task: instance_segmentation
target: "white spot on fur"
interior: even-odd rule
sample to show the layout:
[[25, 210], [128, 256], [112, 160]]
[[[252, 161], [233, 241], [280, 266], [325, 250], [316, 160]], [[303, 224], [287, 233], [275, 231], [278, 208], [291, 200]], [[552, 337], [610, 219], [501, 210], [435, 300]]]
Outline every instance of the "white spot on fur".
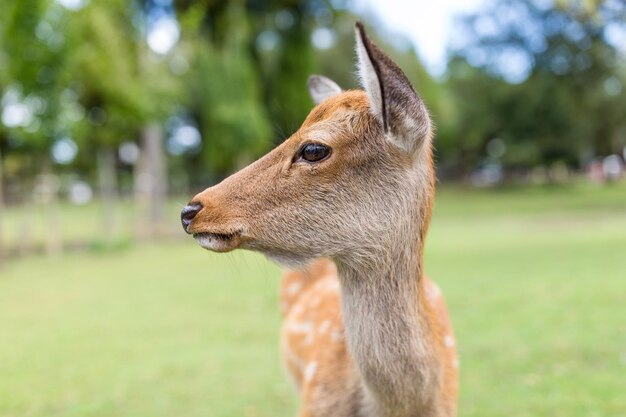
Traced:
[[327, 279], [325, 281], [325, 285], [327, 290], [338, 290], [339, 288], [339, 282], [335, 277], [335, 275], [329, 275]]
[[302, 282], [293, 282], [287, 286], [286, 291], [289, 296], [293, 296], [294, 295], [300, 291], [303, 285]]
[[313, 323], [310, 321], [302, 322], [292, 321], [286, 326], [286, 330], [291, 333], [303, 334], [306, 336], [303, 342], [304, 344], [309, 345], [313, 343], [314, 331]]
[[343, 331], [337, 330], [338, 331], [333, 331], [333, 333], [331, 335], [332, 340], [336, 342], [338, 342], [343, 341], [344, 337]]
[[455, 340], [453, 336], [452, 335], [448, 335], [444, 337], [444, 345], [449, 348], [451, 348], [455, 346]]
[[305, 380], [310, 381], [313, 377], [316, 371], [317, 367], [317, 362], [310, 362], [306, 367], [304, 372], [304, 376]]
[[302, 305], [299, 303], [295, 305], [293, 311], [295, 315], [300, 315], [302, 313], [303, 309]]
[[330, 325], [331, 324], [329, 320], [325, 320], [319, 327], [319, 333], [324, 334], [329, 329]]
[[301, 322], [295, 321], [291, 321], [293, 322], [288, 323], [287, 328], [288, 331], [292, 333], [311, 333], [313, 329], [313, 326], [311, 321]]

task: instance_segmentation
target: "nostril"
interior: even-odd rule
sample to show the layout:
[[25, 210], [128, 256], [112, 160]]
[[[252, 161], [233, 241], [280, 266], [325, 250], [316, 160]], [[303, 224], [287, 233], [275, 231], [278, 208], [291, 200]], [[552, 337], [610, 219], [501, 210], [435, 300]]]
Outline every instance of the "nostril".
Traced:
[[181, 212], [181, 220], [183, 228], [186, 230], [193, 220], [198, 213], [202, 210], [203, 206], [199, 203], [192, 203], [183, 208]]

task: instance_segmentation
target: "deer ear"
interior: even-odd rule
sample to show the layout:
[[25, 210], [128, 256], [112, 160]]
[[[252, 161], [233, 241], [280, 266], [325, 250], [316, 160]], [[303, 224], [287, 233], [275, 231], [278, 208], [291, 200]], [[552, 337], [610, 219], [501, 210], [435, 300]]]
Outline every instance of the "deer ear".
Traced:
[[357, 67], [362, 86], [367, 93], [370, 103], [370, 111], [381, 123], [388, 139], [401, 148], [409, 152], [415, 152], [425, 140], [430, 140], [431, 132], [431, 123], [427, 108], [401, 69], [368, 38], [361, 22], [356, 22], [356, 47], [358, 62]]
[[308, 78], [307, 85], [311, 98], [316, 105], [320, 103], [325, 100], [325, 99], [338, 94], [342, 92], [342, 89], [335, 82], [328, 78], [320, 75], [312, 75]]

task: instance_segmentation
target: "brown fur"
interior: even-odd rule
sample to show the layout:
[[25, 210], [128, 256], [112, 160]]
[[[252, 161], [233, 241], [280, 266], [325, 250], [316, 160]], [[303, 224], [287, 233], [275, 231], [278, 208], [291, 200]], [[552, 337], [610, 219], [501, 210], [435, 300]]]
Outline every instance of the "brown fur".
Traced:
[[[302, 396], [302, 408], [299, 416], [353, 416], [350, 411], [358, 400], [358, 373], [347, 349], [345, 341], [345, 330], [341, 315], [339, 283], [336, 266], [328, 259], [320, 259], [304, 270], [285, 270], [281, 287], [281, 309], [284, 318], [280, 341], [283, 363]], [[452, 406], [456, 403], [458, 359], [453, 329], [448, 316], [444, 298], [438, 286], [425, 277], [422, 284], [423, 301], [430, 321], [437, 322], [432, 325], [438, 329], [436, 342], [444, 357], [445, 400]], [[316, 363], [315, 373], [309, 378], [305, 378], [305, 369]], [[311, 324], [303, 328], [302, 323]]]
[[[284, 264], [300, 268], [286, 272], [281, 293], [281, 308], [285, 317], [281, 338], [284, 363], [302, 396], [300, 417], [411, 417], [454, 416], [456, 412], [457, 360], [452, 330], [439, 289], [423, 274], [423, 248], [431, 212], [434, 188], [430, 119], [423, 103], [399, 68], [367, 39], [362, 30], [357, 35], [361, 71], [367, 94], [361, 91], [337, 92], [316, 106], [296, 133], [260, 160], [194, 197], [192, 203], [202, 208], [186, 228], [205, 248], [219, 252], [241, 248], [259, 251]], [[324, 143], [332, 149], [330, 157], [313, 164], [299, 159], [300, 146], [309, 142]]]

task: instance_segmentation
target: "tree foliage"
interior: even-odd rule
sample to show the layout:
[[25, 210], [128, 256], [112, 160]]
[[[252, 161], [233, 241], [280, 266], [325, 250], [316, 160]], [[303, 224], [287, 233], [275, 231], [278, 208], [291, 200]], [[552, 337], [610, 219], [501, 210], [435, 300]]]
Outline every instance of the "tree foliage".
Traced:
[[624, 56], [620, 55], [619, 46], [610, 42], [608, 34], [611, 30], [625, 30], [626, 5], [618, 2], [599, 2], [596, 8], [584, 8], [576, 3], [561, 2], [557, 7], [546, 7], [544, 3], [515, 0], [499, 0], [475, 15], [467, 16], [460, 22], [459, 40], [452, 52], [447, 85], [456, 103], [455, 131], [460, 135], [458, 143], [447, 142], [444, 153], [447, 164], [465, 167], [477, 166], [487, 157], [486, 147], [495, 137], [504, 142], [506, 151], [495, 159], [510, 167], [530, 167], [559, 161], [573, 167], [581, 166], [591, 158], [621, 152], [626, 143], [626, 99], [622, 87], [626, 82], [624, 75]]
[[[8, 104], [15, 104], [12, 111], [23, 112], [11, 122], [0, 123], [0, 147], [7, 175], [39, 168], [56, 142], [67, 137], [78, 145], [78, 156], [63, 169], [94, 178], [95, 157], [100, 149], [116, 150], [121, 143], [138, 142], [144, 127], [157, 124], [172, 138], [181, 122], [198, 129], [201, 143], [172, 153], [168, 159], [171, 172], [199, 186], [218, 179], [260, 155], [294, 131], [312, 107], [305, 81], [312, 72], [330, 76], [345, 88], [356, 88], [353, 69], [353, 24], [359, 18], [346, 9], [331, 6], [342, 3], [313, 0], [154, 1], [88, 1], [73, 9], [56, 0], [11, 1], [0, 2], [0, 91], [4, 119]], [[378, 42], [402, 67], [430, 107], [437, 129], [436, 145], [439, 163], [447, 172], [466, 173], [487, 162], [496, 162], [514, 170], [559, 162], [578, 168], [590, 159], [621, 152], [626, 143], [626, 75], [624, 49], [615, 42], [615, 33], [625, 33], [626, 5], [616, 0], [585, 2], [555, 1], [494, 0], [491, 5], [458, 21], [447, 72], [442, 79], [434, 79], [422, 66], [415, 49], [395, 33], [373, 31]], [[156, 19], [166, 16], [175, 21], [181, 34], [175, 47], [166, 53], [151, 52], [146, 40]]]

